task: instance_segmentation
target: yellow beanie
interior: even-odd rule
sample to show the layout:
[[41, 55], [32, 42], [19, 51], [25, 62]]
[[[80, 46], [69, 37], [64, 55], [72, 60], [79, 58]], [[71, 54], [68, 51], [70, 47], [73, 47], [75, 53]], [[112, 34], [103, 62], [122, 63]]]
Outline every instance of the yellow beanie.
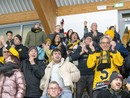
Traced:
[[46, 38], [45, 41], [45, 43], [49, 41], [51, 44], [51, 39], [50, 38]]
[[114, 31], [112, 30], [108, 30], [103, 34], [108, 35], [113, 39], [114, 37]]

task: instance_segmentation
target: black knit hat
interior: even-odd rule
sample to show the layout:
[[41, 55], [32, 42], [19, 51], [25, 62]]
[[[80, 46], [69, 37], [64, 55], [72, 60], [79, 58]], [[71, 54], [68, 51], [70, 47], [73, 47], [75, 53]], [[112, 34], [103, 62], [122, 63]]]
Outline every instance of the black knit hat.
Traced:
[[22, 41], [22, 37], [18, 34], [14, 36], [17, 37], [20, 41], [21, 42]]
[[119, 78], [122, 80], [123, 80], [123, 76], [120, 74], [116, 72], [113, 72], [110, 77], [110, 84], [114, 79]]

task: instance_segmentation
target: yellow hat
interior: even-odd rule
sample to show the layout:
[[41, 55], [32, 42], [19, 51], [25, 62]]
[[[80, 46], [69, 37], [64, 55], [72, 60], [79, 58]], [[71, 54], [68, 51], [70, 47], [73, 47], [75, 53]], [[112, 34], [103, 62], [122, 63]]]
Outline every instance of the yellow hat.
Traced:
[[112, 30], [108, 30], [103, 34], [108, 35], [113, 39], [114, 37], [114, 31]]
[[51, 44], [51, 39], [50, 38], [46, 38], [45, 41], [45, 43], [49, 41]]

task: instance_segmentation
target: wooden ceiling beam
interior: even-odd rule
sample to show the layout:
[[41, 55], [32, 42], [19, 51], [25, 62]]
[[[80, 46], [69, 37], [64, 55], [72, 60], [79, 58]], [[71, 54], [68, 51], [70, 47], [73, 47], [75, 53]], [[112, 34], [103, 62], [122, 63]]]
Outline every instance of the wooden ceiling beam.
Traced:
[[56, 0], [32, 0], [34, 6], [36, 10], [39, 17], [39, 19], [40, 19], [46, 33], [49, 34], [53, 32], [54, 32], [56, 23], [56, 13], [57, 7], [55, 1]]
[[39, 18], [36, 11], [28, 11], [24, 12], [21, 12], [8, 14], [0, 15], [0, 25], [7, 24], [17, 23], [22, 22], [30, 21], [39, 20]]
[[75, 5], [70, 6], [58, 7], [57, 12], [57, 16], [71, 15], [76, 14], [87, 13], [92, 12], [96, 12], [100, 10], [97, 10], [97, 6], [105, 5], [110, 6], [106, 9], [108, 10], [112, 10], [116, 9], [121, 10], [130, 9], [130, 5], [129, 7], [130, 3], [130, 2], [124, 2], [124, 7], [118, 8], [114, 8], [113, 6], [114, 4], [119, 2], [123, 0], [107, 0], [109, 1], [99, 2], [85, 4]]

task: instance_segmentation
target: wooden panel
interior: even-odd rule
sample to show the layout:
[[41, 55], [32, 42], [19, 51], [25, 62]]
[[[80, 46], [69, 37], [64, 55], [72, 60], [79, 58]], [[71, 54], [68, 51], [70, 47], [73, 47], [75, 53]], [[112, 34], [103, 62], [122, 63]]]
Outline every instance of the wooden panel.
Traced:
[[55, 0], [32, 0], [34, 6], [41, 21], [46, 33], [48, 34], [54, 32], [56, 23], [56, 12], [57, 6], [56, 8]]
[[[66, 6], [62, 7], [58, 7], [57, 11], [57, 15], [60, 16], [68, 15], [77, 14], [85, 13], [92, 12], [97, 12], [98, 10], [97, 11], [97, 6], [106, 5], [108, 5], [109, 6], [107, 10], [113, 10], [118, 8], [116, 8], [114, 8], [113, 5], [118, 2], [123, 1], [121, 0], [107, 0], [109, 1], [100, 2], [85, 4], [78, 5]], [[130, 2], [124, 2], [124, 7], [119, 8], [117, 9], [120, 10], [130, 9], [130, 5], [129, 7], [130, 3]]]
[[14, 13], [10, 14], [0, 15], [0, 24], [10, 24], [14, 23], [23, 22], [35, 20], [38, 20], [39, 18], [36, 12], [37, 11], [27, 11], [25, 12]]

